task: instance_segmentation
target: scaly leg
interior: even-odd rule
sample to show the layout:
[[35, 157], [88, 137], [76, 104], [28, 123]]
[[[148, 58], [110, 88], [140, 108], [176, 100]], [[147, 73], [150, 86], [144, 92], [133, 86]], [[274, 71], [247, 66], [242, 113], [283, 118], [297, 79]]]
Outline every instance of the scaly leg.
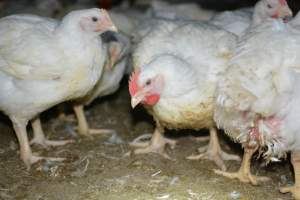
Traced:
[[26, 128], [26, 123], [18, 122], [15, 120], [13, 120], [13, 126], [17, 136], [20, 146], [20, 154], [21, 158], [24, 162], [27, 168], [27, 170], [30, 170], [31, 164], [38, 162], [40, 160], [61, 161], [66, 160], [63, 158], [58, 158], [44, 157], [34, 156], [32, 152], [29, 144], [28, 139]]
[[[217, 131], [215, 127], [211, 127], [213, 128], [210, 128], [210, 140], [208, 145], [200, 148], [197, 150], [202, 154], [197, 155], [193, 155], [186, 158], [188, 159], [195, 160], [204, 159], [208, 159], [214, 161], [218, 167], [220, 167], [224, 172], [226, 169], [226, 167], [223, 161], [224, 160], [234, 160], [239, 161], [240, 159], [240, 157], [236, 155], [229, 154], [223, 151], [220, 146], [217, 134]], [[203, 153], [200, 152], [205, 152]]]
[[169, 155], [165, 152], [165, 148], [166, 144], [169, 144], [171, 148], [174, 148], [176, 144], [176, 141], [163, 137], [164, 129], [158, 125], [157, 126], [152, 136], [151, 141], [143, 142], [139, 142], [135, 140], [131, 143], [130, 142], [130, 146], [137, 147], [134, 151], [135, 154], [157, 153], [163, 156], [164, 158], [171, 159]]
[[295, 183], [294, 186], [281, 188], [280, 191], [280, 192], [284, 193], [288, 193], [288, 192], [292, 193], [293, 197], [297, 200], [300, 200], [300, 153], [292, 152], [291, 158], [291, 162], [293, 166], [294, 170], [295, 179]]
[[252, 156], [257, 150], [259, 148], [255, 147], [257, 148], [244, 148], [244, 154], [240, 169], [239, 170], [238, 172], [233, 172], [233, 173], [221, 171], [222, 170], [214, 170], [214, 171], [216, 174], [224, 176], [231, 179], [239, 179], [241, 182], [246, 183], [250, 183], [254, 185], [258, 185], [258, 182], [263, 182], [268, 181], [271, 179], [267, 177], [261, 177], [252, 175], [250, 171], [251, 160]]
[[74, 142], [74, 140], [64, 140], [58, 141], [50, 140], [46, 139], [43, 131], [42, 128], [41, 124], [40, 119], [39, 117], [34, 118], [36, 119], [31, 120], [32, 127], [33, 129], [34, 137], [30, 142], [30, 144], [36, 144], [40, 145], [45, 148], [46, 148], [49, 146], [61, 146], [70, 143]]
[[84, 136], [96, 135], [100, 134], [104, 134], [113, 133], [114, 131], [115, 130], [107, 129], [90, 129], [85, 116], [84, 111], [83, 105], [74, 105], [73, 108], [76, 116], [78, 120], [78, 131], [79, 135]]

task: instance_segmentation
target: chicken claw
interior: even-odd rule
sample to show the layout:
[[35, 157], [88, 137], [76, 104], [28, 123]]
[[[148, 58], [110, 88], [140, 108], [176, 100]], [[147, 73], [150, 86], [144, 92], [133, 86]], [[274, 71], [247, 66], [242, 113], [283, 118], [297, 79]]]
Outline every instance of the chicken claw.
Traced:
[[134, 150], [135, 155], [136, 154], [156, 153], [157, 153], [164, 157], [164, 158], [172, 160], [170, 156], [165, 152], [165, 147], [168, 143], [173, 150], [175, 148], [176, 142], [175, 140], [172, 140], [164, 137], [161, 132], [164, 132], [158, 129], [160, 128], [156, 128], [152, 136], [151, 141], [143, 142], [137, 142], [140, 140], [145, 138], [145, 136], [147, 137], [151, 137], [147, 134], [148, 135], [144, 135], [137, 138], [132, 142], [131, 141], [130, 146], [138, 148]]
[[85, 116], [83, 108], [83, 105], [74, 105], [73, 108], [75, 112], [75, 114], [78, 120], [78, 127], [75, 128], [78, 130], [79, 135], [84, 136], [98, 135], [103, 134], [107, 134], [114, 133], [115, 131], [111, 129], [90, 129]]
[[250, 164], [252, 155], [256, 152], [257, 148], [253, 149], [245, 148], [244, 153], [244, 155], [241, 166], [238, 172], [234, 172], [232, 173], [219, 170], [217, 170], [215, 169], [214, 171], [216, 174], [224, 176], [231, 179], [239, 179], [241, 182], [246, 183], [250, 183], [254, 185], [258, 185], [259, 182], [265, 182], [270, 180], [270, 178], [269, 177], [259, 176], [255, 176], [251, 174], [250, 169]]
[[65, 145], [69, 143], [73, 143], [76, 141], [72, 140], [64, 140], [58, 141], [50, 140], [46, 139], [44, 134], [42, 128], [39, 116], [31, 121], [34, 135], [34, 137], [30, 142], [30, 144], [36, 144], [40, 145], [45, 148], [46, 148], [49, 146], [60, 146]]
[[60, 162], [66, 160], [65, 158], [50, 157], [46, 157], [36, 156], [32, 154], [25, 157], [22, 157], [22, 159], [24, 162], [27, 168], [27, 170], [30, 170], [32, 164], [33, 164], [41, 160], [44, 160], [56, 162]]
[[300, 175], [300, 154], [298, 154], [294, 152], [292, 152], [291, 158], [291, 162], [293, 166], [294, 170], [295, 178], [295, 185], [290, 187], [286, 187], [280, 188], [280, 192], [283, 193], [288, 193], [288, 192], [292, 193], [292, 195], [296, 200], [300, 200], [300, 181], [299, 183]]
[[33, 155], [29, 143], [26, 128], [26, 123], [18, 121], [13, 121], [13, 126], [17, 136], [20, 146], [20, 154], [21, 158], [24, 162], [27, 168], [29, 171], [32, 164], [37, 162], [40, 160], [60, 161], [66, 160], [64, 159], [66, 158], [61, 158], [41, 157]]
[[210, 140], [208, 145], [204, 147], [201, 147], [197, 150], [202, 154], [188, 156], [187, 159], [193, 160], [206, 159], [214, 161], [216, 165], [222, 169], [224, 171], [226, 171], [226, 167], [223, 161], [224, 160], [233, 160], [240, 161], [240, 157], [236, 155], [229, 154], [223, 151], [220, 146], [218, 139], [216, 130], [215, 128], [211, 128], [210, 131]]

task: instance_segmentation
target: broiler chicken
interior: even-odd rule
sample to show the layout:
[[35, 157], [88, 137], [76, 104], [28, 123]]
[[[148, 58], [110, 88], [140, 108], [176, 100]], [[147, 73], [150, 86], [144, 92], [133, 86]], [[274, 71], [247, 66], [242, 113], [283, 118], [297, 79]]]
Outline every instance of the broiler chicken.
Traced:
[[[167, 37], [171, 37], [164, 32], [171, 33], [174, 28], [175, 30], [172, 20], [153, 20], [148, 23], [146, 28], [137, 31], [139, 38], [137, 39], [142, 40], [136, 52], [140, 51], [134, 59], [135, 69], [150, 62], [154, 55], [159, 55], [163, 53], [169, 52], [170, 44], [164, 44], [167, 42], [171, 43]], [[221, 157], [227, 158], [229, 156], [222, 156], [223, 153], [220, 148], [215, 132], [214, 125], [202, 125], [202, 128], [209, 128], [212, 136], [208, 148], [199, 148], [200, 152], [208, 151], [206, 153], [188, 157], [191, 159], [199, 159], [204, 157], [208, 157], [215, 160], [215, 161], [223, 170], [226, 169]], [[174, 141], [167, 140], [163, 142], [164, 140], [159, 132], [163, 132], [161, 127], [160, 130], [156, 130], [150, 143], [134, 143], [134, 146], [146, 146], [146, 149], [139, 149], [135, 151], [136, 153], [145, 152], [157, 152], [167, 157], [168, 157], [164, 151], [165, 144], [168, 143], [174, 146]], [[274, 13], [268, 13], [268, 15], [258, 12], [264, 10], [265, 7], [269, 7], [265, 4], [258, 4], [259, 9], [255, 9], [256, 11], [254, 14], [257, 21], [263, 21], [267, 18], [273, 17]], [[197, 62], [202, 63], [206, 62], [210, 65], [213, 65], [219, 55], [217, 49], [214, 53], [213, 50], [209, 58], [201, 57], [197, 54], [200, 60]], [[201, 52], [200, 55], [207, 55], [202, 52], [206, 49], [214, 48], [213, 44], [207, 43], [211, 45], [196, 47], [194, 52]], [[189, 43], [183, 42], [176, 45], [184, 51], [187, 49], [193, 49], [189, 46], [194, 43], [192, 41]], [[203, 116], [199, 117], [199, 122], [201, 118], [208, 119], [210, 110], [202, 113]], [[290, 12], [280, 12], [279, 18], [280, 17], [290, 16]], [[228, 57], [223, 59], [223, 63], [222, 67], [218, 66], [224, 70], [226, 69], [226, 60]], [[198, 37], [208, 37], [207, 42], [214, 39], [199, 33]], [[204, 29], [215, 26], [205, 25]], [[159, 123], [160, 119], [155, 119], [159, 127], [160, 127]], [[184, 57], [192, 57], [196, 55], [192, 54]], [[178, 39], [176, 38], [172, 43], [177, 43]], [[210, 84], [214, 85], [216, 82], [210, 83], [209, 81], [208, 85]], [[208, 67], [202, 64], [203, 68]], [[177, 122], [181, 126], [185, 126], [178, 122]], [[185, 37], [184, 33], [181, 37]], [[229, 56], [231, 52], [227, 52]], [[202, 110], [200, 106], [198, 110]], [[238, 160], [236, 156], [234, 160]], [[281, 6], [286, 7], [286, 4]], [[274, 12], [278, 11], [276, 8]], [[165, 47], [163, 49], [159, 46]], [[154, 115], [153, 111], [150, 112]], [[184, 21], [180, 22], [184, 24]], [[210, 77], [210, 74], [206, 75]], [[203, 94], [204, 97], [207, 94]], [[214, 98], [213, 94], [211, 97]], [[209, 106], [213, 106], [213, 104]]]
[[134, 152], [138, 154], [143, 153], [156, 152], [169, 159], [169, 157], [165, 152], [165, 144], [175, 145], [175, 141], [163, 137], [164, 129], [190, 129], [199, 130], [205, 128], [210, 130], [211, 139], [206, 152], [200, 155], [199, 157], [211, 159], [222, 169], [226, 168], [222, 160], [239, 160], [238, 156], [230, 155], [222, 151], [219, 145], [215, 125], [213, 121], [214, 99], [214, 94], [219, 74], [226, 69], [228, 59], [235, 45], [236, 39], [234, 35], [216, 27], [201, 22], [181, 21], [159, 21], [156, 27], [152, 28], [152, 31], [146, 35], [135, 50], [133, 55], [134, 71], [130, 79], [129, 85], [132, 107], [134, 107], [140, 103], [144, 104], [149, 112], [153, 116], [156, 123], [156, 128], [154, 133], [150, 142], [140, 142], [136, 141], [130, 144], [138, 148]]
[[[59, 158], [47, 158], [34, 155], [31, 150], [28, 140], [26, 128], [28, 121], [34, 119], [43, 111], [61, 102], [81, 97], [85, 95], [93, 88], [100, 76], [102, 71], [104, 60], [104, 55], [102, 51], [102, 42], [98, 35], [108, 30], [115, 30], [115, 26], [112, 23], [106, 11], [94, 8], [96, 9], [91, 9], [75, 11], [68, 14], [59, 22], [53, 20], [32, 15], [13, 15], [0, 19], [0, 81], [1, 85], [0, 90], [0, 109], [11, 118], [20, 146], [20, 155], [28, 169], [34, 163], [42, 159], [63, 160]], [[38, 121], [34, 126], [39, 125]]]
[[[120, 82], [123, 77], [125, 73], [129, 49], [130, 47], [130, 41], [126, 36], [119, 33], [115, 33], [114, 35], [109, 37], [107, 42], [105, 43], [107, 47], [107, 55], [105, 64], [101, 78], [99, 80], [91, 92], [83, 98], [77, 101], [73, 107], [76, 116], [78, 121], [78, 133], [84, 136], [88, 136], [92, 134], [100, 134], [111, 133], [113, 130], [105, 129], [90, 129], [87, 122], [84, 112], [84, 106], [89, 104], [98, 97], [102, 97], [114, 93], [119, 87]], [[109, 39], [114, 36], [114, 39]]]
[[282, 188], [281, 192], [291, 192], [296, 199], [300, 200], [300, 140], [299, 129], [300, 109], [299, 105], [300, 95], [300, 60], [298, 55], [300, 50], [300, 30], [298, 25], [300, 16], [288, 24], [278, 20], [270, 20], [258, 26], [245, 35], [239, 43], [235, 53], [230, 62], [229, 68], [225, 75], [220, 82], [217, 91], [216, 113], [214, 117], [219, 127], [223, 128], [228, 135], [234, 140], [243, 144], [246, 153], [241, 167], [238, 173], [216, 172], [230, 178], [238, 178], [244, 182], [250, 182], [254, 184], [261, 180], [265, 180], [265, 178], [252, 176], [250, 172], [250, 160], [252, 155], [256, 149], [260, 149], [267, 161], [278, 160], [277, 158], [284, 157], [288, 151], [292, 151], [291, 161], [293, 165], [295, 174], [295, 186], [288, 188]]
[[275, 18], [285, 18], [287, 19], [292, 17], [293, 15], [286, 1], [284, 0], [262, 0], [257, 2], [253, 10], [251, 9], [245, 9], [245, 8], [233, 11], [227, 11], [220, 13], [213, 17], [210, 23], [222, 28], [239, 36], [241, 36], [247, 29], [259, 24], [265, 19], [270, 17]]

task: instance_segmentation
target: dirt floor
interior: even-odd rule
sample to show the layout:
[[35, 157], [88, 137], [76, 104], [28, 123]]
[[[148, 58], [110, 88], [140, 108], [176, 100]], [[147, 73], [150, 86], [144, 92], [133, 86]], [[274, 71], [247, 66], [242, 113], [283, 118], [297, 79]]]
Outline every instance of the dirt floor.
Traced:
[[[79, 138], [73, 128], [75, 123], [67, 123], [58, 120], [55, 109], [44, 113], [42, 119], [44, 129], [49, 138], [61, 139], [66, 138], [74, 138], [77, 142], [65, 146], [46, 150], [36, 147], [32, 149], [42, 155], [66, 157], [68, 161], [60, 163], [41, 162], [34, 165], [30, 171], [26, 170], [18, 154], [18, 145], [9, 121], [5, 116], [1, 116], [0, 153], [0, 199], [53, 200], [107, 200], [122, 199], [137, 200], [166, 199], [179, 200], [183, 199], [208, 200], [225, 200], [230, 199], [253, 200], [283, 200], [292, 199], [289, 194], [283, 195], [278, 192], [279, 186], [293, 183], [290, 163], [286, 161], [265, 166], [262, 160], [253, 160], [253, 166], [252, 170], [255, 174], [264, 175], [272, 178], [271, 182], [257, 186], [252, 186], [248, 184], [242, 184], [236, 180], [230, 180], [214, 174], [212, 170], [217, 167], [211, 162], [206, 160], [196, 161], [185, 160], [185, 157], [196, 152], [197, 148], [205, 144], [195, 141], [193, 136], [202, 134], [189, 131], [174, 132], [170, 131], [168, 135], [178, 137], [178, 144], [175, 149], [168, 151], [175, 161], [167, 160], [155, 154], [125, 156], [130, 149], [127, 143], [142, 133], [150, 133], [153, 129], [153, 123], [151, 118], [141, 107], [132, 112], [125, 81], [120, 91], [114, 95], [95, 102], [85, 110], [92, 128], [112, 128], [116, 130], [116, 134], [89, 138]], [[222, 146], [228, 151], [241, 155], [242, 151], [238, 145], [231, 143], [227, 138], [222, 138]], [[227, 162], [228, 171], [238, 170], [239, 162]]]

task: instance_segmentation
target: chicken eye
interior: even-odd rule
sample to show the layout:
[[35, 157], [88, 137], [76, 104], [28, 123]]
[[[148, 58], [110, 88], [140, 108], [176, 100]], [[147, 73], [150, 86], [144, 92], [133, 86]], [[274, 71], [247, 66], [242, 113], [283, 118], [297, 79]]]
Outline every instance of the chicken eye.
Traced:
[[96, 17], [92, 17], [92, 21], [95, 22], [99, 21], [98, 20], [98, 18]]
[[151, 80], [147, 80], [146, 84], [147, 86], [151, 84]]
[[270, 9], [274, 8], [269, 4], [267, 4], [267, 7]]

